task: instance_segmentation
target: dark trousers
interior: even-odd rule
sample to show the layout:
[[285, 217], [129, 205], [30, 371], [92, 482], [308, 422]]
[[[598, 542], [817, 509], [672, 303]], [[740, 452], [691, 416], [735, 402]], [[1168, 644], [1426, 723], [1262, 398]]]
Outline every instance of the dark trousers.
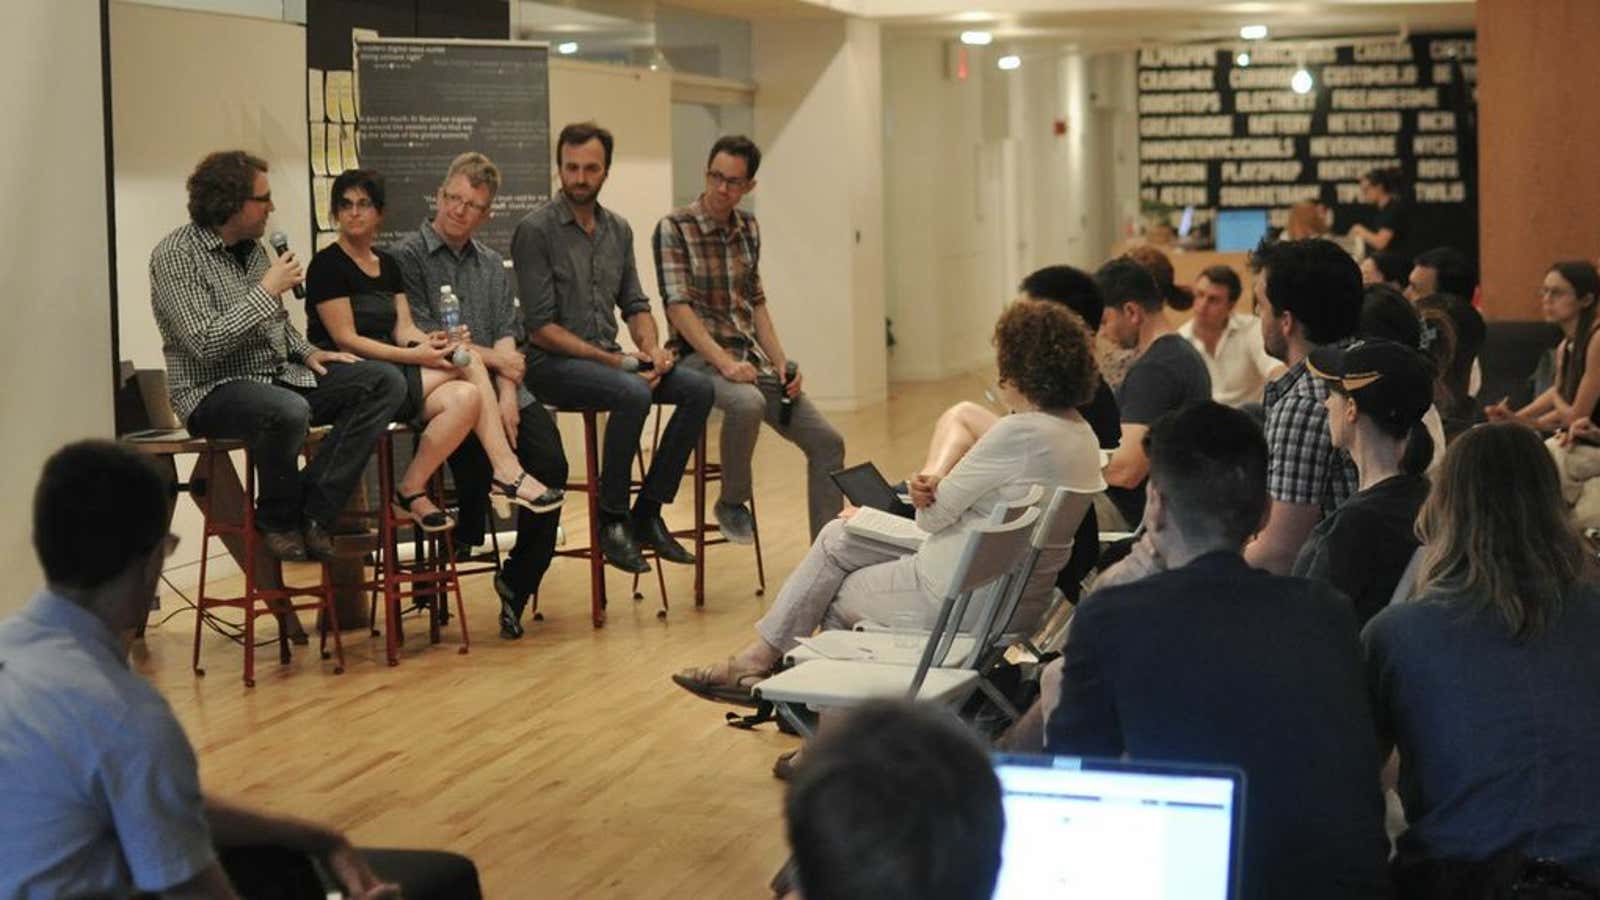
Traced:
[[[248, 445], [259, 476], [257, 512], [258, 528], [269, 531], [297, 530], [304, 518], [331, 527], [354, 491], [377, 440], [406, 399], [406, 383], [398, 368], [385, 362], [365, 361], [352, 364], [333, 363], [313, 390], [246, 381], [227, 382], [211, 390], [190, 415], [186, 426], [194, 436], [241, 440]], [[303, 473], [298, 468], [298, 457], [310, 425], [333, 425]]]
[[[454, 538], [456, 546], [475, 546], [483, 541], [485, 524], [489, 511], [488, 495], [491, 487], [492, 469], [488, 458], [476, 436], [470, 433], [448, 459], [457, 489], [459, 512]], [[537, 514], [517, 505], [517, 539], [502, 568], [503, 576], [514, 592], [520, 595], [537, 593], [553, 555], [560, 516], [560, 510]], [[548, 487], [561, 488], [567, 481], [568, 467], [557, 428], [551, 416], [541, 404], [533, 403], [521, 409], [515, 451], [524, 471]]]
[[[306, 854], [271, 846], [250, 846], [220, 849], [219, 859], [229, 879], [244, 900], [322, 900], [326, 895], [323, 877]], [[359, 851], [380, 879], [400, 885], [405, 900], [481, 900], [481, 891], [475, 866], [466, 856], [438, 851], [375, 849], [363, 848]]]
[[639, 497], [665, 506], [674, 499], [689, 457], [698, 443], [713, 403], [713, 386], [707, 377], [678, 365], [660, 379], [653, 392], [643, 377], [589, 360], [547, 355], [530, 358], [526, 383], [541, 400], [563, 408], [604, 410], [610, 413], [604, 436], [598, 507], [613, 518], [627, 515], [632, 463], [653, 402], [675, 405], [647, 473]]

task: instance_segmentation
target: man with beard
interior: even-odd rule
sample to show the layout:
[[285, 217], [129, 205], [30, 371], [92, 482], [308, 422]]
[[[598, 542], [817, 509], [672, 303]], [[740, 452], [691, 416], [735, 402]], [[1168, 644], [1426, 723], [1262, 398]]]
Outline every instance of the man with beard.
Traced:
[[[609, 563], [629, 573], [649, 571], [639, 546], [649, 546], [662, 558], [675, 563], [692, 563], [695, 557], [672, 537], [660, 514], [663, 506], [673, 500], [689, 456], [698, 442], [713, 402], [713, 387], [706, 375], [675, 367], [675, 356], [660, 346], [657, 327], [637, 276], [630, 223], [597, 202], [611, 167], [614, 144], [612, 133], [592, 122], [567, 125], [560, 133], [555, 156], [562, 186], [558, 195], [526, 216], [514, 231], [512, 253], [529, 341], [527, 383], [541, 400], [563, 407], [609, 411], [600, 476], [601, 551]], [[630, 514], [630, 470], [651, 405], [657, 401], [675, 406]], [[620, 309], [637, 350], [626, 354], [618, 342], [615, 306]]]

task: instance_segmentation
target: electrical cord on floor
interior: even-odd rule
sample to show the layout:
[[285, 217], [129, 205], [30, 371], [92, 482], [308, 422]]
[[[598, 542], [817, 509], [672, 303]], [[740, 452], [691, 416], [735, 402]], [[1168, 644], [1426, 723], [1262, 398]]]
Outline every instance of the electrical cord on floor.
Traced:
[[[191, 610], [201, 616], [203, 622], [214, 631], [241, 646], [245, 644], [242, 626], [223, 619], [212, 613], [200, 610], [198, 606], [163, 573], [161, 579], [176, 596], [183, 601], [184, 606], [174, 610], [155, 623], [154, 627], [159, 628], [178, 615]], [[278, 643], [277, 637], [255, 642], [256, 647], [266, 647]]]

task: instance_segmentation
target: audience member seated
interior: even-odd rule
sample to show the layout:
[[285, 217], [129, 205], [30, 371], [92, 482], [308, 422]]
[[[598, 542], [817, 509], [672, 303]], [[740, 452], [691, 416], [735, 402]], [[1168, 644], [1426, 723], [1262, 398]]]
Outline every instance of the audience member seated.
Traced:
[[[964, 400], [947, 409], [936, 422], [926, 458], [918, 474], [944, 477], [1000, 417], [984, 405]], [[1098, 287], [1091, 276], [1071, 266], [1051, 266], [1033, 272], [1021, 281], [1019, 298], [1060, 303], [1081, 316], [1092, 335], [1099, 331], [1104, 306]], [[1091, 507], [1074, 539], [1072, 555], [1058, 577], [1057, 585], [1073, 603], [1078, 599], [1081, 583], [1098, 560], [1098, 518]], [[1102, 450], [1114, 450], [1120, 441], [1120, 420], [1117, 404], [1110, 386], [1102, 379], [1097, 379], [1093, 400], [1077, 409], [1093, 430]]]
[[[1093, 431], [1075, 408], [1089, 401], [1095, 381], [1089, 334], [1081, 318], [1060, 304], [1018, 299], [1002, 314], [994, 333], [1001, 399], [1011, 412], [992, 426], [944, 477], [918, 474], [909, 484], [918, 525], [930, 535], [915, 553], [851, 533], [844, 527], [851, 508], [826, 526], [756, 626], [758, 638], [724, 661], [681, 671], [672, 680], [696, 695], [719, 702], [750, 704], [750, 691], [800, 639], [821, 628], [849, 628], [858, 621], [895, 622], [897, 615], [911, 614], [929, 628], [971, 529], [985, 522], [998, 504], [1019, 499], [1036, 484], [1050, 494], [1057, 486], [1090, 493], [1103, 489], [1098, 444]], [[1026, 587], [1013, 621], [1028, 631], [1045, 608], [1069, 550], [1051, 550], [1042, 555]], [[962, 626], [969, 628], [979, 611], [974, 604]]]
[[1068, 637], [1059, 701], [1047, 722], [1046, 753], [1141, 758], [1238, 766], [1247, 777], [1243, 893], [1246, 898], [1351, 898], [1389, 895], [1377, 742], [1365, 692], [1355, 616], [1347, 599], [1323, 583], [1251, 570], [1239, 551], [1268, 515], [1268, 449], [1258, 426], [1245, 413], [1210, 402], [1179, 411], [1157, 422], [1150, 433], [1151, 474], [1146, 528], [1170, 570], [1121, 586], [1098, 590], [1079, 605]]
[[1416, 600], [1392, 605], [1369, 622], [1362, 636], [1381, 745], [1395, 747], [1406, 827], [1396, 843], [1395, 876], [1402, 898], [1576, 897], [1590, 894], [1517, 891], [1508, 884], [1529, 860], [1549, 860], [1576, 878], [1600, 887], [1600, 793], [1595, 786], [1595, 762], [1600, 756], [1600, 597], [1589, 552], [1564, 513], [1554, 468], [1531, 429], [1509, 422], [1471, 429], [1452, 444], [1417, 526], [1424, 545]]
[[1269, 450], [1268, 490], [1273, 505], [1266, 525], [1245, 550], [1250, 564], [1277, 574], [1288, 574], [1304, 541], [1318, 521], [1357, 490], [1359, 477], [1349, 456], [1332, 445], [1326, 423], [1327, 384], [1307, 373], [1305, 359], [1311, 350], [1324, 346], [1343, 346], [1350, 341], [1359, 323], [1362, 301], [1361, 275], [1353, 259], [1330, 241], [1314, 240], [1261, 244], [1250, 260], [1256, 273], [1255, 293], [1266, 352], [1288, 366], [1286, 373], [1268, 384], [1265, 389], [1266, 433]]
[[1446, 391], [1441, 375], [1454, 345], [1453, 326], [1443, 314], [1414, 307], [1400, 292], [1385, 285], [1373, 285], [1364, 289], [1361, 318], [1356, 337], [1367, 340], [1392, 341], [1424, 354], [1434, 374], [1432, 392], [1434, 399], [1421, 419], [1432, 443], [1431, 457], [1427, 462], [1427, 471], [1431, 472], [1442, 461], [1446, 439], [1443, 420], [1436, 404]]
[[807, 751], [806, 763], [798, 768], [786, 795], [785, 816], [798, 882], [798, 895], [807, 900], [989, 900], [998, 878], [1005, 821], [1000, 788], [986, 750], [960, 722], [944, 710], [901, 702], [880, 701], [866, 704], [829, 723]]
[[1409, 275], [1413, 268], [1412, 260], [1390, 253], [1379, 252], [1370, 254], [1363, 258], [1359, 265], [1364, 285], [1385, 284], [1402, 291], [1407, 287]]
[[1600, 272], [1585, 259], [1555, 263], [1546, 273], [1540, 293], [1545, 318], [1560, 328], [1564, 338], [1558, 346], [1555, 383], [1520, 410], [1513, 411], [1504, 400], [1486, 406], [1485, 413], [1491, 421], [1518, 420], [1548, 434], [1567, 428], [1577, 420], [1592, 417], [1600, 394], [1600, 344], [1593, 340], [1595, 333], [1596, 304], [1600, 299]]
[[[597, 200], [611, 170], [614, 145], [612, 133], [591, 122], [564, 126], [555, 144], [561, 187], [557, 195], [524, 217], [513, 233], [512, 254], [529, 341], [527, 382], [541, 400], [566, 408], [608, 410], [598, 487], [601, 553], [609, 564], [635, 574], [650, 570], [640, 546], [652, 548], [661, 560], [691, 565], [696, 557], [673, 537], [660, 511], [675, 498], [689, 458], [699, 443], [715, 396], [710, 381], [699, 372], [675, 368], [676, 356], [660, 346], [656, 323], [636, 272], [631, 225]], [[636, 500], [631, 498], [632, 468], [653, 403], [676, 406], [661, 434]], [[637, 350], [626, 354], [617, 342], [616, 308], [621, 310]]]
[[1328, 381], [1327, 417], [1333, 446], [1352, 456], [1360, 476], [1359, 491], [1316, 525], [1298, 555], [1291, 574], [1329, 583], [1350, 599], [1362, 625], [1386, 605], [1417, 546], [1415, 520], [1430, 487], [1424, 474], [1433, 454], [1433, 441], [1421, 419], [1432, 403], [1433, 371], [1430, 361], [1415, 349], [1391, 341], [1365, 340], [1343, 349], [1329, 347], [1312, 351], [1307, 364], [1312, 376]]
[[[1451, 309], [1459, 310], [1463, 308], [1454, 295], [1434, 294], [1423, 298], [1414, 304], [1423, 326], [1423, 350], [1434, 362], [1438, 375], [1435, 394], [1435, 405], [1440, 414], [1446, 440], [1451, 440], [1463, 431], [1485, 420], [1483, 408], [1476, 395], [1480, 369], [1478, 359], [1487, 331], [1481, 320], [1452, 315]], [[1468, 308], [1474, 317], [1477, 311]]]
[[[256, 525], [269, 552], [282, 560], [331, 559], [335, 553], [330, 533], [357, 484], [380, 435], [407, 399], [405, 381], [394, 367], [314, 346], [291, 323], [279, 295], [303, 281], [298, 259], [287, 251], [270, 262], [260, 242], [273, 209], [266, 162], [241, 151], [222, 151], [204, 157], [187, 180], [189, 223], [168, 234], [151, 252], [150, 267], [153, 312], [162, 337], [173, 409], [194, 436], [245, 441], [258, 471]], [[302, 473], [297, 466], [309, 425], [333, 424], [332, 432]]]
[[1187, 310], [1192, 306], [1194, 299], [1192, 292], [1176, 283], [1174, 266], [1166, 253], [1154, 246], [1148, 245], [1139, 245], [1128, 249], [1127, 256], [1146, 270], [1154, 278], [1165, 305], [1179, 311]]
[[0, 623], [0, 783], [7, 786], [6, 804], [0, 810], [0, 897], [125, 897], [135, 892], [223, 900], [281, 884], [284, 870], [248, 864], [272, 846], [279, 857], [320, 859], [352, 898], [405, 897], [474, 898], [480, 895], [473, 863], [455, 854], [356, 850], [338, 830], [301, 820], [255, 812], [202, 794], [195, 753], [167, 702], [146, 679], [130, 668], [126, 655], [131, 633], [144, 621], [165, 561], [178, 542], [167, 530], [171, 492], [167, 479], [151, 460], [107, 441], [85, 441], [59, 450], [46, 462], [33, 500], [33, 543], [48, 584], [19, 612]]
[[1224, 264], [1205, 269], [1196, 280], [1193, 290], [1193, 317], [1179, 328], [1179, 332], [1200, 354], [1209, 372], [1213, 400], [1232, 407], [1261, 403], [1265, 383], [1283, 372], [1282, 364], [1265, 353], [1259, 319], [1233, 311], [1242, 291], [1241, 281], [1233, 269]]
[[415, 455], [395, 483], [394, 507], [428, 533], [454, 528], [455, 521], [427, 496], [427, 482], [469, 433], [475, 433], [491, 460], [495, 496], [535, 512], [547, 512], [562, 505], [560, 487], [548, 488], [527, 474], [511, 448], [489, 372], [480, 354], [461, 347], [461, 336], [439, 331], [426, 334], [413, 323], [399, 265], [392, 255], [373, 246], [382, 226], [385, 195], [383, 176], [371, 170], [346, 170], [334, 179], [330, 214], [338, 226], [337, 241], [317, 253], [308, 268], [306, 298], [309, 337], [315, 345], [397, 365], [407, 383], [407, 400], [396, 418], [423, 425]]
[[1291, 205], [1281, 237], [1285, 240], [1300, 240], [1327, 236], [1331, 230], [1329, 210], [1319, 202], [1309, 201], [1302, 201]]
[[1467, 383], [1466, 392], [1475, 398], [1478, 394], [1482, 378], [1478, 357], [1486, 338], [1487, 329], [1481, 314], [1471, 304], [1477, 290], [1477, 276], [1475, 268], [1464, 254], [1450, 247], [1439, 247], [1419, 254], [1404, 286], [1407, 298], [1420, 306], [1425, 302], [1445, 311], [1450, 318], [1456, 332], [1458, 364]]
[[1140, 524], [1144, 506], [1144, 484], [1150, 467], [1141, 441], [1152, 423], [1162, 414], [1211, 397], [1211, 381], [1204, 358], [1182, 337], [1171, 329], [1163, 312], [1164, 299], [1155, 280], [1146, 269], [1127, 256], [1104, 264], [1094, 275], [1106, 304], [1100, 332], [1122, 348], [1134, 350], [1138, 354], [1116, 396], [1122, 425], [1120, 443], [1104, 470], [1108, 496], [1131, 530]]

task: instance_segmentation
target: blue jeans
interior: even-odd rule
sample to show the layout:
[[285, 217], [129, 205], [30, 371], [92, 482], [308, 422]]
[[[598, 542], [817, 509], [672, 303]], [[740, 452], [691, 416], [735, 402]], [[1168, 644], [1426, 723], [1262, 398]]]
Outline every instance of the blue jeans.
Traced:
[[652, 403], [672, 404], [676, 408], [662, 434], [639, 497], [665, 506], [674, 499], [689, 457], [697, 445], [713, 403], [713, 386], [706, 376], [677, 366], [663, 376], [653, 391], [641, 376], [589, 360], [543, 354], [529, 360], [526, 383], [541, 401], [563, 408], [603, 410], [610, 413], [604, 435], [598, 507], [612, 518], [628, 514], [631, 468]]
[[[258, 474], [257, 525], [262, 531], [296, 531], [306, 519], [330, 528], [345, 507], [358, 482], [377, 441], [406, 399], [406, 383], [399, 369], [386, 362], [364, 361], [352, 364], [332, 363], [316, 388], [303, 392], [297, 388], [247, 381], [228, 382], [210, 390], [190, 416], [186, 425], [193, 436], [242, 440], [249, 446]], [[302, 473], [297, 460], [310, 425], [334, 426]]]

